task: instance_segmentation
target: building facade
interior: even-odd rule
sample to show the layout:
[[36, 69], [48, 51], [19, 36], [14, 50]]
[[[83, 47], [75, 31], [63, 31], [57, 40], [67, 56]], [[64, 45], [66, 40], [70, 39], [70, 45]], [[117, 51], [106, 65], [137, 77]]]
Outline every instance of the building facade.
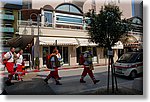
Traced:
[[[22, 7], [26, 7], [20, 11], [20, 16], [21, 16], [18, 21], [19, 33], [19, 35], [33, 35], [34, 37], [34, 44], [32, 47], [32, 51], [34, 54], [34, 58], [38, 57], [39, 55], [40, 61], [40, 67], [44, 67], [46, 62], [45, 61], [47, 52], [48, 53], [52, 53], [52, 50], [57, 46], [58, 49], [61, 54], [65, 64], [68, 65], [77, 65], [79, 60], [79, 57], [80, 53], [86, 51], [88, 46], [92, 47], [92, 51], [94, 56], [93, 61], [94, 63], [105, 64], [107, 63], [106, 53], [106, 49], [98, 47], [96, 43], [89, 42], [89, 37], [87, 29], [88, 29], [87, 25], [88, 25], [85, 21], [89, 19], [83, 15], [89, 11], [89, 9], [93, 9], [98, 13], [102, 6], [108, 3], [113, 1], [116, 5], [118, 5], [123, 13], [122, 18], [131, 18], [132, 16], [132, 1], [130, 0], [127, 2], [123, 2], [119, 0], [66, 0], [55, 0], [57, 1], [46, 0], [42, 3], [41, 0], [25, 0], [23, 4], [25, 4], [26, 5]], [[38, 24], [37, 25], [38, 16], [41, 18], [39, 19], [40, 23]]]
[[5, 3], [1, 2], [0, 13], [0, 20], [2, 21], [1, 26], [0, 33], [2, 34], [1, 39], [1, 43], [3, 47], [3, 50], [4, 52], [9, 50], [9, 44], [8, 46], [7, 41], [15, 36], [15, 34], [18, 30], [17, 26], [18, 27], [17, 21], [18, 19], [18, 10], [22, 8], [22, 7], [21, 5], [13, 4]]

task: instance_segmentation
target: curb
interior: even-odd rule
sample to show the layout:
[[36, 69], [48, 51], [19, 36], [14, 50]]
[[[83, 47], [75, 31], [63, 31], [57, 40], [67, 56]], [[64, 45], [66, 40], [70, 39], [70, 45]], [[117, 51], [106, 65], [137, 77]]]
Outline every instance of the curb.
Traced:
[[[41, 72], [50, 71], [50, 69], [46, 68], [47, 69], [42, 69], [40, 70], [36, 69], [22, 72], [15, 72], [15, 74], [29, 73], [34, 72]], [[69, 70], [74, 69], [83, 68], [83, 66], [76, 66], [72, 67], [63, 67], [57, 69], [59, 70]], [[1, 72], [0, 70], [0, 76], [3, 76], [8, 74], [8, 72], [4, 71], [6, 72]], [[106, 66], [106, 64], [96, 64], [98, 65], [93, 65], [96, 66]]]

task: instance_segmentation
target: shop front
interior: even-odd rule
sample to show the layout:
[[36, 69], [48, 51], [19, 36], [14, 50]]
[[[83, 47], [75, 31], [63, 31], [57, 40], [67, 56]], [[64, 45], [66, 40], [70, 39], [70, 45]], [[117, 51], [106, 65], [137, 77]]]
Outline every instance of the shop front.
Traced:
[[[98, 48], [97, 49], [96, 44], [88, 42], [88, 39], [83, 39], [71, 38], [67, 38], [51, 37], [40, 37], [40, 41], [41, 57], [40, 64], [42, 67], [46, 67], [46, 56], [47, 54], [51, 54], [54, 48], [55, 50], [56, 46], [57, 48], [58, 49], [60, 54], [63, 59], [64, 65], [78, 65], [79, 61], [79, 57], [81, 53], [87, 51], [87, 48], [90, 46], [92, 50], [93, 57], [93, 61], [94, 63], [98, 63], [99, 59], [98, 61], [98, 54], [99, 54], [98, 52], [100, 48]], [[57, 41], [57, 47], [56, 45], [56, 40]]]

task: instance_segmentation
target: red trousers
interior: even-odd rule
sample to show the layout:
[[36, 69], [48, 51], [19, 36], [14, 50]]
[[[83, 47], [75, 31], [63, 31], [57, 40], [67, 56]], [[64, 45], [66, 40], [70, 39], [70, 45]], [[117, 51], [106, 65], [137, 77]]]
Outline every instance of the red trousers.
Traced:
[[8, 77], [10, 81], [11, 81], [14, 74], [15, 74], [14, 69], [14, 63], [12, 62], [7, 62], [6, 65], [7, 70], [9, 74]]
[[84, 69], [82, 73], [82, 78], [84, 78], [87, 74], [88, 73], [92, 80], [93, 78], [94, 80], [94, 76], [92, 70], [89, 69], [89, 67], [85, 66], [84, 65]]
[[58, 73], [58, 68], [55, 68], [55, 71], [50, 71], [50, 73], [47, 77], [47, 79], [50, 79], [52, 77], [56, 79], [58, 79], [59, 78]]
[[24, 75], [22, 68], [22, 65], [18, 64], [17, 63], [17, 67], [16, 71], [19, 72], [23, 72], [18, 74], [18, 79], [20, 79], [20, 77]]

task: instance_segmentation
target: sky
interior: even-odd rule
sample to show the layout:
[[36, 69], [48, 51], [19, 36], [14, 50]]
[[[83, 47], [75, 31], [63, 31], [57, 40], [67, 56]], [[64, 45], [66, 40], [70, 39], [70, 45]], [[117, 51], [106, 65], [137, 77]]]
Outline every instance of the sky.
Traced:
[[4, 2], [9, 3], [22, 5], [22, 0], [0, 0], [0, 2]]

